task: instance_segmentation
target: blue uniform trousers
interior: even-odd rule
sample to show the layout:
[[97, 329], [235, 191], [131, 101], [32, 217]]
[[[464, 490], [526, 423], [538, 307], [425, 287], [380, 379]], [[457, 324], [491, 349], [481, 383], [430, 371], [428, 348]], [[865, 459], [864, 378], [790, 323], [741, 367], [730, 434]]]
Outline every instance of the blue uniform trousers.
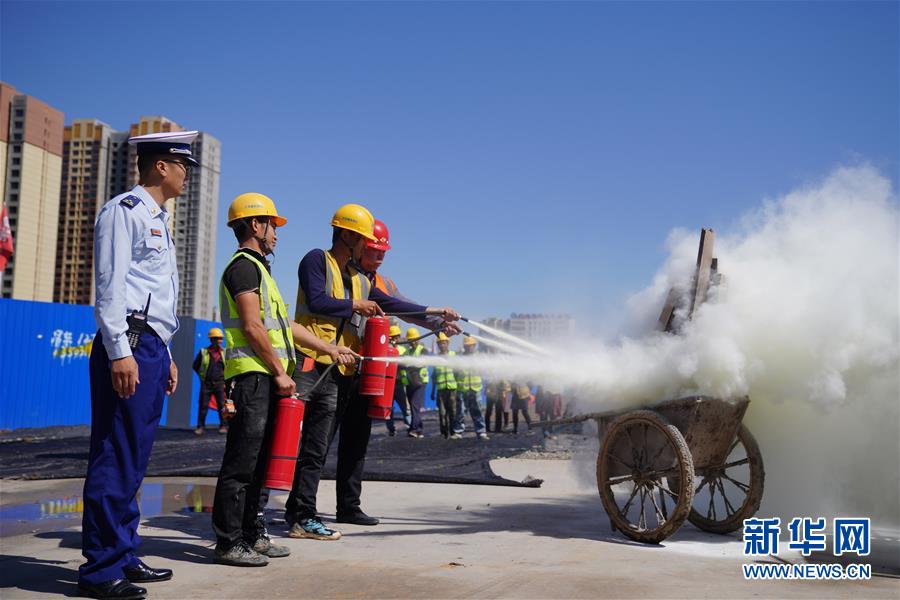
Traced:
[[137, 565], [136, 553], [141, 542], [136, 530], [140, 519], [137, 495], [147, 468], [156, 431], [161, 415], [171, 359], [161, 339], [152, 333], [143, 333], [133, 354], [139, 369], [139, 382], [134, 395], [126, 399], [119, 398], [112, 386], [110, 361], [99, 332], [93, 344], [90, 360], [90, 372], [92, 415], [89, 463], [83, 492], [84, 504], [82, 531], [82, 554], [88, 560], [79, 568], [79, 581], [90, 585], [124, 577], [123, 568]]

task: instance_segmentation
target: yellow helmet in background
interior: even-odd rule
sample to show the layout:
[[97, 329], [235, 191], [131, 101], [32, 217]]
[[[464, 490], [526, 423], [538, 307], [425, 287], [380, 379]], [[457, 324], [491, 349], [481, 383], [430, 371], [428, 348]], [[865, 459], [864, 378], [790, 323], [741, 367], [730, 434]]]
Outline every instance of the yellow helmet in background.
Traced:
[[406, 337], [408, 341], [416, 340], [420, 338], [420, 334], [418, 330], [414, 327], [410, 327], [406, 333]]
[[401, 336], [402, 332], [399, 326], [395, 325], [391, 325], [389, 329], [389, 337]]
[[441, 332], [437, 334], [437, 341], [440, 342], [450, 342], [449, 338], [445, 333]]
[[470, 336], [465, 336], [464, 342], [464, 346], [473, 346], [477, 345], [477, 341], [473, 338]]
[[221, 339], [225, 337], [222, 329], [214, 327], [209, 330], [208, 336], [210, 339], [217, 338]]
[[377, 241], [374, 232], [374, 218], [371, 212], [361, 205], [351, 203], [341, 207], [335, 212], [331, 222], [332, 226], [349, 230], [359, 234], [371, 241]]
[[252, 217], [271, 217], [277, 227], [285, 226], [287, 219], [278, 214], [274, 202], [268, 197], [262, 194], [252, 192], [241, 194], [234, 199], [229, 207], [228, 214], [228, 224], [230, 225], [237, 220]]

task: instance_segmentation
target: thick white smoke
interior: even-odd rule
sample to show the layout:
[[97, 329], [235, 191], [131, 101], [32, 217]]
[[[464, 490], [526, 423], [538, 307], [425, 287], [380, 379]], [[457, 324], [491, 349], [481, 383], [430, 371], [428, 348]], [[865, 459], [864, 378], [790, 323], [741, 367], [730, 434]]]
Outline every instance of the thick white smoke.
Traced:
[[[556, 359], [484, 356], [467, 361], [484, 374], [579, 390], [582, 411], [615, 409], [697, 393], [723, 397], [748, 395], [752, 400], [745, 421], [761, 445], [767, 474], [762, 514], [787, 516], [871, 516], [877, 523], [896, 528], [900, 520], [900, 289], [897, 200], [888, 180], [871, 167], [839, 168], [822, 181], [765, 203], [743, 219], [739, 232], [717, 232], [716, 252], [724, 279], [677, 336], [655, 333], [620, 338], [616, 344], [602, 347], [586, 342], [552, 350]], [[670, 257], [649, 287], [631, 298], [628, 308], [635, 320], [652, 328], [670, 286], [688, 286], [696, 261], [698, 231], [674, 231], [669, 238]]]

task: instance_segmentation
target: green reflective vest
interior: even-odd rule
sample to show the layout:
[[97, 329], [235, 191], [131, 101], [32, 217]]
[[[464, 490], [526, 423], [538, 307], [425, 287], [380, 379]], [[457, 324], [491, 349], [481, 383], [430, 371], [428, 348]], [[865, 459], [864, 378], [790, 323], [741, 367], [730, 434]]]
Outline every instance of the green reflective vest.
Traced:
[[483, 388], [482, 379], [480, 375], [474, 374], [468, 371], [458, 371], [456, 377], [457, 384], [460, 391], [468, 391], [481, 392]]
[[[453, 369], [451, 367], [435, 366], [434, 369], [435, 385], [437, 390], [457, 390], [457, 383]], [[455, 351], [449, 351], [446, 356], [455, 356]]]
[[[420, 343], [414, 351], [410, 351], [409, 348], [404, 345], [399, 346], [398, 350], [401, 356], [408, 354], [417, 357], [421, 355], [424, 351], [424, 347]], [[429, 382], [428, 367], [421, 367], [419, 370], [419, 377], [420, 381], [423, 385]], [[405, 386], [411, 385], [407, 374], [409, 369], [414, 369], [415, 367], [404, 367], [401, 373], [401, 384]]]
[[[260, 294], [260, 316], [276, 355], [287, 374], [292, 376], [296, 363], [296, 356], [294, 350], [287, 309], [274, 280], [261, 262], [247, 253], [237, 252], [232, 257], [228, 264], [240, 257], [245, 258], [254, 263], [261, 275]], [[224, 351], [225, 373], [226, 380], [245, 373], [258, 372], [274, 375], [269, 368], [255, 353], [244, 335], [235, 302], [225, 285], [224, 280], [220, 280], [219, 293], [226, 344]]]

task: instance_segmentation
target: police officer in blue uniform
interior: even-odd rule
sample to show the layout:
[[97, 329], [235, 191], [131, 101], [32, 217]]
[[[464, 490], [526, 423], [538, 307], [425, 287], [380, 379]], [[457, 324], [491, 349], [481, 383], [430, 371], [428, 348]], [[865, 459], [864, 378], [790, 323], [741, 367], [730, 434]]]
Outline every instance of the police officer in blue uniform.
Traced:
[[98, 213], [94, 231], [95, 317], [99, 328], [90, 357], [92, 416], [90, 454], [83, 495], [82, 552], [87, 561], [79, 568], [78, 585], [81, 594], [94, 598], [143, 599], [147, 591], [138, 584], [171, 579], [172, 570], [148, 568], [136, 555], [140, 542], [137, 529], [140, 519], [137, 497], [148, 463], [165, 396], [174, 392], [179, 377], [167, 345], [178, 328], [176, 305], [179, 288], [173, 243], [168, 228], [170, 216], [164, 206], [166, 200], [180, 195], [191, 168], [200, 164], [191, 155], [190, 144], [197, 135], [196, 131], [153, 134], [130, 138], [129, 143], [137, 146], [140, 183], [129, 192], [112, 198]]

